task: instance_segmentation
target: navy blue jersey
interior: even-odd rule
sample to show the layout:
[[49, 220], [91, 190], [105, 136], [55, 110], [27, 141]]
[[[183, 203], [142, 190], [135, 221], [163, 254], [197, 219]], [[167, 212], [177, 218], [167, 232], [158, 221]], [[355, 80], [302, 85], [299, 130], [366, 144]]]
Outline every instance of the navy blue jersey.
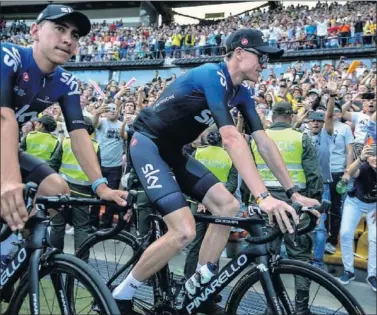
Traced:
[[35, 117], [45, 109], [55, 103], [59, 103], [63, 113], [68, 131], [85, 128], [82, 111], [80, 105], [80, 93], [78, 83], [73, 75], [59, 67], [53, 72], [49, 74], [45, 74], [40, 70], [33, 57], [33, 53], [32, 48], [25, 48], [8, 43], [1, 43], [1, 84], [0, 103], [1, 107], [6, 107], [14, 109], [17, 121], [21, 124]]
[[226, 63], [206, 64], [188, 71], [168, 86], [156, 101], [153, 106], [144, 108], [135, 120], [134, 125], [135, 130], [140, 132], [155, 140], [167, 141], [172, 144], [182, 146], [193, 141], [209, 126], [214, 123], [219, 127], [234, 124], [230, 110], [236, 106], [241, 112], [251, 133], [258, 130], [262, 130], [263, 126], [255, 108], [255, 102], [247, 85], [234, 86], [231, 79]]

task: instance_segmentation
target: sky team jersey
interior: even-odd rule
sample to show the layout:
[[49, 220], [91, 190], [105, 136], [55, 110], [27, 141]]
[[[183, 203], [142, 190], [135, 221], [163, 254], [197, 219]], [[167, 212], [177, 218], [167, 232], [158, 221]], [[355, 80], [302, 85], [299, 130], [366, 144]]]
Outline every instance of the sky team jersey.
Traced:
[[188, 71], [175, 80], [172, 84], [168, 86], [156, 101], [153, 106], [144, 108], [135, 120], [134, 125], [135, 130], [145, 134], [155, 140], [167, 141], [173, 144], [182, 145], [192, 142], [208, 127], [214, 123], [219, 127], [234, 124], [230, 111], [234, 106], [240, 110], [251, 133], [258, 130], [264, 130], [255, 108], [255, 103], [249, 88], [246, 84], [234, 87], [225, 62], [218, 64], [206, 64]]
[[82, 111], [80, 104], [80, 93], [78, 83], [73, 75], [59, 67], [53, 72], [49, 74], [44, 74], [37, 65], [33, 57], [33, 53], [31, 48], [25, 48], [8, 43], [1, 43], [1, 84], [0, 103], [1, 107], [6, 107], [14, 109], [17, 121], [21, 124], [35, 117], [45, 109], [55, 103], [59, 103], [63, 113], [68, 131], [85, 128]]

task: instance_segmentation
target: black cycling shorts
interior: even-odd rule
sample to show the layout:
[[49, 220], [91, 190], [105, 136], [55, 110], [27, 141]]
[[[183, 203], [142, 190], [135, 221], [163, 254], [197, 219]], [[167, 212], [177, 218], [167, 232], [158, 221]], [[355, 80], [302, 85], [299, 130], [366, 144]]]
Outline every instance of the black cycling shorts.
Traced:
[[187, 205], [185, 194], [201, 202], [209, 189], [219, 181], [204, 165], [187, 154], [180, 148], [171, 144], [161, 142], [157, 140], [153, 141], [148, 137], [136, 131], [131, 139], [129, 149], [133, 166], [146, 193], [150, 201], [156, 208], [162, 216], [166, 215]]
[[19, 149], [19, 161], [22, 179], [22, 183], [33, 182], [38, 185], [46, 178], [50, 175], [56, 173], [47, 163]]

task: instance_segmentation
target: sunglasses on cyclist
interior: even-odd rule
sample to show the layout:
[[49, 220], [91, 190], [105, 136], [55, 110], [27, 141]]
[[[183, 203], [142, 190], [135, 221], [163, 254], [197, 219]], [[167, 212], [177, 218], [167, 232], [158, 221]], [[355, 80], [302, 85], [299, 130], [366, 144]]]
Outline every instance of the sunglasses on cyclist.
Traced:
[[259, 60], [259, 62], [261, 65], [266, 64], [269, 62], [269, 58], [268, 55], [260, 53], [260, 52], [254, 49], [250, 48], [244, 48], [242, 49], [248, 52], [252, 53], [258, 56]]

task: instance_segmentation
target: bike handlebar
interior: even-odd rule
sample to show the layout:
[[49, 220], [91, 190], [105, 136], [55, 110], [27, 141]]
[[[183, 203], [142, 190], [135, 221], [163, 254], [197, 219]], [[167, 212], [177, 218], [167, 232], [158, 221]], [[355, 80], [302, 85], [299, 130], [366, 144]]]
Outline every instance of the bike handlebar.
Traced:
[[[126, 200], [127, 204], [125, 207], [120, 206], [115, 202], [92, 198], [71, 197], [67, 195], [49, 196], [39, 196], [35, 198], [37, 191], [38, 187], [34, 182], [30, 182], [25, 185], [24, 192], [24, 197], [26, 208], [29, 215], [34, 205], [43, 205], [47, 209], [56, 209], [63, 208], [63, 212], [65, 207], [83, 205], [91, 206], [95, 205], [102, 206], [110, 206], [115, 208], [115, 210], [119, 210], [119, 215], [123, 217], [126, 212], [132, 207], [135, 202], [135, 199], [137, 195], [137, 192], [133, 190], [128, 191], [128, 195]], [[13, 233], [6, 223], [1, 219], [2, 226], [0, 232], [0, 242], [6, 239]], [[117, 220], [122, 222], [125, 220]]]
[[[307, 213], [309, 216], [309, 222], [306, 226], [300, 227], [300, 224], [295, 226], [295, 230], [294, 235], [301, 235], [307, 233], [311, 231], [316, 227], [317, 223], [318, 217], [311, 213], [311, 210], [317, 210], [321, 214], [327, 212], [331, 206], [331, 202], [327, 200], [323, 200], [321, 204], [322, 205], [310, 207], [305, 207], [298, 203], [293, 203], [292, 206], [296, 211], [299, 217], [303, 213]], [[270, 232], [266, 231], [264, 236], [258, 236], [254, 237], [250, 234], [246, 239], [248, 243], [255, 244], [264, 244], [272, 241], [278, 237], [283, 234], [278, 225], [275, 225]]]

